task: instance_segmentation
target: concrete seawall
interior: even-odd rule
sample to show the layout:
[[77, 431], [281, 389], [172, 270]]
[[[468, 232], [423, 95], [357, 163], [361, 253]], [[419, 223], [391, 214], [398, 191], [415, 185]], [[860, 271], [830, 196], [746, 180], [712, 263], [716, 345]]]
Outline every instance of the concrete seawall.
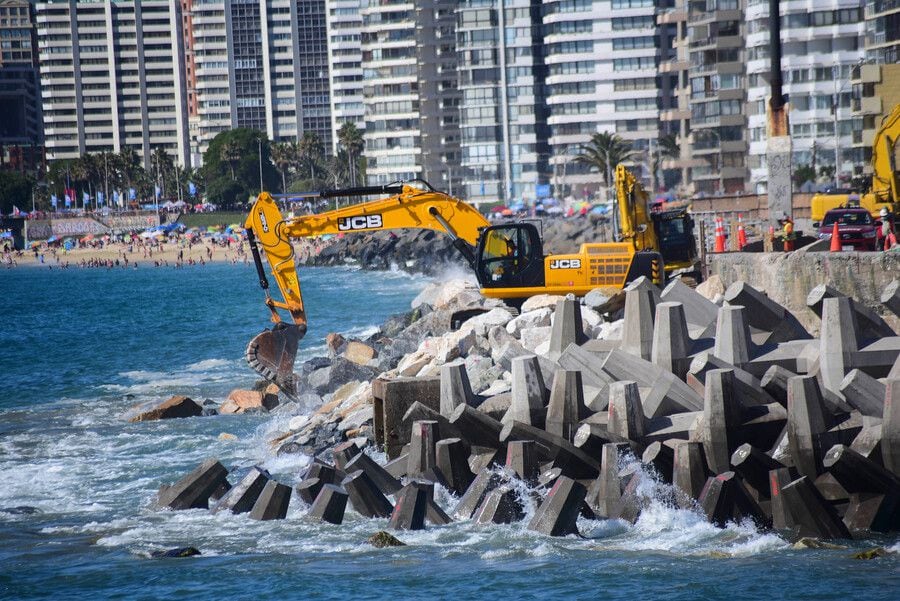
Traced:
[[895, 329], [900, 328], [900, 320], [880, 304], [880, 296], [885, 287], [894, 279], [900, 278], [900, 253], [816, 252], [805, 252], [801, 251], [791, 253], [730, 253], [709, 255], [709, 274], [721, 277], [726, 287], [738, 280], [742, 280], [767, 293], [769, 297], [792, 311], [808, 329], [817, 332], [819, 328], [819, 319], [806, 305], [807, 293], [817, 285], [827, 283], [842, 293], [860, 300], [877, 311]]

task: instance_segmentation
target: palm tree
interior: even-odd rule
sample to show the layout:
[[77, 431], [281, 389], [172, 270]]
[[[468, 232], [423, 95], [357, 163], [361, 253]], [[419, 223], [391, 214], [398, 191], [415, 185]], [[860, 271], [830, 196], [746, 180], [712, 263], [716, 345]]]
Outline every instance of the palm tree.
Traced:
[[[658, 141], [659, 147], [659, 160], [666, 161], [674, 161], [680, 159], [681, 155], [681, 150], [677, 134], [673, 133], [669, 133], [660, 137]], [[664, 167], [663, 172], [664, 182], [666, 178], [665, 175], [667, 171], [676, 171], [676, 178], [673, 180], [676, 185], [681, 179], [681, 175], [678, 169], [668, 169]]]
[[602, 174], [606, 186], [611, 186], [612, 172], [618, 164], [632, 160], [635, 153], [630, 143], [616, 134], [602, 132], [593, 134], [590, 141], [580, 147], [580, 154], [573, 159], [575, 162], [588, 165]]
[[234, 140], [228, 140], [223, 143], [220, 148], [220, 160], [227, 162], [230, 168], [231, 176], [233, 182], [235, 179], [235, 173], [234, 171], [235, 165], [240, 159], [240, 147]]
[[271, 160], [281, 174], [282, 180], [282, 192], [286, 194], [286, 174], [296, 162], [296, 144], [287, 142], [285, 143], [276, 143], [271, 145]]
[[357, 162], [364, 148], [364, 140], [360, 131], [353, 122], [345, 122], [338, 131], [338, 138], [339, 144], [345, 151], [351, 186], [356, 186]]
[[324, 148], [320, 139], [314, 132], [305, 132], [298, 144], [298, 152], [300, 163], [309, 169], [309, 177], [311, 180], [315, 179], [315, 172], [319, 165], [323, 162], [324, 154]]

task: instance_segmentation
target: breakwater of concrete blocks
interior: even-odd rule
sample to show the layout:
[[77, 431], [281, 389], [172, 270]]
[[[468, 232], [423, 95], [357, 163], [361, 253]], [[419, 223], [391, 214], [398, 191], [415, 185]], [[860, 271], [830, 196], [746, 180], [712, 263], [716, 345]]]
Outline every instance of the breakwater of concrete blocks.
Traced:
[[[545, 296], [528, 299], [518, 314], [492, 302], [452, 331], [425, 337], [390, 369], [371, 382], [356, 382], [328, 400], [313, 416], [299, 416], [271, 441], [276, 452], [303, 452], [323, 429], [335, 442], [317, 450], [309, 468], [290, 483], [280, 483], [258, 468], [230, 481], [225, 467], [211, 459], [159, 494], [159, 505], [177, 509], [202, 507], [248, 513], [258, 519], [284, 518], [290, 502], [305, 503], [307, 518], [341, 525], [347, 510], [368, 518], [387, 518], [390, 530], [416, 530], [468, 519], [485, 525], [527, 521], [526, 528], [552, 537], [577, 533], [578, 518], [637, 521], [661, 488], [647, 485], [648, 473], [664, 486], [667, 503], [700, 512], [716, 525], [748, 520], [789, 537], [848, 538], [900, 530], [900, 335], [873, 309], [826, 285], [807, 290], [806, 311], [821, 323], [814, 337], [796, 315], [746, 282], [736, 281], [713, 301], [676, 279], [662, 290], [641, 278], [615, 299], [593, 293], [582, 300]], [[482, 302], [461, 286], [454, 294], [431, 290], [432, 316], [464, 303], [471, 310]], [[900, 282], [886, 284], [879, 297], [883, 310], [900, 315]], [[363, 407], [370, 411], [363, 436], [357, 420]], [[439, 503], [436, 486], [448, 490], [453, 503]], [[354, 430], [340, 429], [344, 419], [353, 419]], [[375, 460], [372, 450], [384, 451], [384, 460]]]

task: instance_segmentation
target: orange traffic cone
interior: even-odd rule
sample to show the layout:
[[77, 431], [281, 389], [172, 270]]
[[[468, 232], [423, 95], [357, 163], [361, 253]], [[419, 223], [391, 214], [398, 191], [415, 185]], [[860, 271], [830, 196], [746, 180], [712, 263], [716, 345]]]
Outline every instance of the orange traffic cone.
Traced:
[[840, 238], [838, 223], [835, 222], [832, 233], [831, 237], [830, 250], [832, 252], [840, 252], [842, 249]]
[[742, 214], [738, 214], [738, 249], [741, 250], [747, 243], [747, 238], [746, 233], [743, 226], [742, 219]]
[[721, 253], [725, 252], [725, 244], [726, 240], [724, 230], [723, 218], [718, 217], [716, 218], [715, 235], [715, 244], [714, 253]]

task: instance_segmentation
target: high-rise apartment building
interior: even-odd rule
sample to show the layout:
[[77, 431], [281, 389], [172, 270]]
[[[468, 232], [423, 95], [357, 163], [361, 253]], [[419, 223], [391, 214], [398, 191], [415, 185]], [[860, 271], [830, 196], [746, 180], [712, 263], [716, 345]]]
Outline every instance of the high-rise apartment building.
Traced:
[[[863, 0], [793, 0], [780, 3], [781, 22], [783, 91], [788, 96], [794, 170], [803, 165], [815, 167], [817, 172], [822, 172], [822, 167], [838, 170], [830, 178], [851, 176], [857, 157], [852, 148], [853, 122], [851, 111], [851, 71], [863, 57], [863, 39], [864, 33]], [[750, 139], [751, 189], [761, 193], [766, 191], [766, 104], [771, 94], [769, 85], [770, 47], [768, 1], [749, 0], [746, 10], [747, 82], [747, 108]]]
[[398, 180], [422, 178], [439, 187], [457, 188], [459, 174], [453, 168], [459, 161], [458, 91], [455, 46], [455, 2], [443, 0], [420, 4], [395, 0], [382, 0], [368, 3], [362, 10], [362, 60], [364, 83], [365, 133], [368, 180], [370, 184], [385, 184]]
[[144, 0], [132, 2], [58, 0], [37, 4], [37, 19], [47, 159], [75, 158], [87, 152], [118, 151], [126, 147], [135, 149], [148, 166], [151, 150], [162, 147], [182, 165], [189, 165], [188, 120], [185, 98], [185, 73], [180, 0]]
[[39, 144], [42, 140], [42, 133], [38, 60], [33, 5], [26, 0], [0, 0], [0, 146]]
[[690, 168], [695, 193], [706, 195], [741, 192], [746, 190], [749, 177], [747, 158], [748, 151], [746, 106], [745, 31], [744, 16], [745, 0], [690, 0], [688, 7], [689, 72], [691, 104], [692, 157], [697, 165]]
[[331, 130], [325, 9], [325, 0], [193, 0], [191, 9], [193, 60], [195, 70], [197, 113], [192, 152], [200, 156], [216, 134], [234, 128], [250, 128], [265, 132], [271, 140], [298, 140], [307, 131], [317, 134], [327, 149], [331, 143]]
[[361, 36], [362, 23], [361, 8], [366, 4], [364, 0], [326, 0], [326, 17], [328, 52], [328, 67], [330, 88], [332, 140], [332, 152], [337, 153], [337, 132], [345, 122], [353, 123], [362, 132], [365, 128], [363, 94], [363, 78]]
[[541, 2], [537, 0], [473, 0], [458, 3], [456, 36], [459, 77], [462, 187], [461, 196], [472, 202], [491, 201], [536, 200], [538, 185], [549, 183], [549, 152], [546, 102], [544, 96], [545, 69], [540, 21]]
[[660, 134], [660, 111], [678, 106], [673, 91], [677, 86], [676, 78], [670, 74], [659, 75], [658, 65], [674, 57], [672, 42], [676, 32], [674, 23], [657, 23], [657, 11], [674, 6], [673, 0], [545, 0], [543, 17], [547, 71], [547, 100], [549, 108], [550, 142], [558, 194], [571, 194], [578, 197], [598, 188], [604, 175], [593, 173], [589, 166], [573, 162], [572, 158], [594, 133], [603, 132], [614, 133], [631, 142], [637, 154], [634, 161], [628, 163], [649, 187], [657, 175], [652, 167], [655, 162]]
[[[661, 131], [663, 135], [673, 136], [678, 149], [678, 156], [662, 156], [660, 163], [661, 170], [665, 178], [667, 187], [677, 186], [684, 192], [692, 192], [688, 184], [691, 180], [691, 166], [705, 167], [705, 162], [692, 160], [692, 155], [690, 119], [691, 115], [690, 48], [688, 9], [689, 0], [675, 0], [674, 5], [657, 13], [657, 24], [672, 26], [672, 51], [667, 59], [661, 60], [658, 68], [660, 75], [670, 77], [672, 99], [669, 107], [660, 111]], [[665, 177], [671, 173], [678, 177]]]
[[900, 63], [900, 3], [896, 0], [867, 0], [865, 4], [865, 59], [869, 62], [877, 64], [895, 64]]

